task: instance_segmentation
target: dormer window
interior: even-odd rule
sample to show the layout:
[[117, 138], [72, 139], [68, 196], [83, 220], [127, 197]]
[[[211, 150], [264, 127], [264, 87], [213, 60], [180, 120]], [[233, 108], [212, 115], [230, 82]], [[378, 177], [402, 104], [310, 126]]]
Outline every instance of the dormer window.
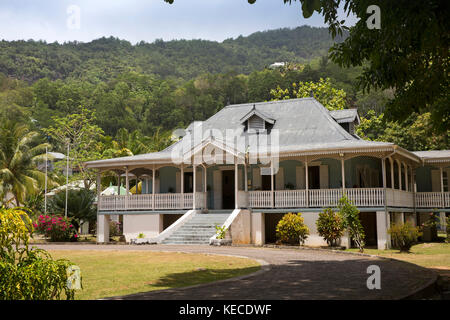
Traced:
[[248, 119], [247, 126], [248, 130], [265, 130], [265, 120], [255, 115], [254, 115]]
[[256, 109], [255, 104], [252, 109], [243, 117], [241, 118], [241, 122], [245, 127], [248, 132], [257, 132], [269, 129], [272, 127], [275, 122], [276, 121], [268, 116], [268, 115], [261, 111]]

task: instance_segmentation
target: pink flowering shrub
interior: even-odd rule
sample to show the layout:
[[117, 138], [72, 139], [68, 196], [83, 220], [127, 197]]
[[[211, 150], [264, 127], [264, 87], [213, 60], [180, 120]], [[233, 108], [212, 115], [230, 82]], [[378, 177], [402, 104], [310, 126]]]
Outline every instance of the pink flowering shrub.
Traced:
[[63, 241], [77, 241], [78, 236], [74, 227], [71, 223], [69, 219], [55, 215], [40, 215], [37, 220], [33, 225], [37, 232], [41, 233], [50, 238], [50, 241], [54, 242]]

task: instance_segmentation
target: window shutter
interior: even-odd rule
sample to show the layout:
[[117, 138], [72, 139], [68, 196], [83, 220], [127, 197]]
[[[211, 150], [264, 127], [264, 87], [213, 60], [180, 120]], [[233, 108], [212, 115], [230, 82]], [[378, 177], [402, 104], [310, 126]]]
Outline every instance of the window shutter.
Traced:
[[181, 193], [181, 172], [176, 172], [176, 193]]
[[253, 190], [261, 189], [262, 185], [262, 181], [260, 173], [260, 168], [253, 168], [252, 171], [252, 186]]
[[432, 189], [432, 192], [440, 192], [440, 171], [438, 170], [431, 170]]
[[252, 130], [264, 130], [265, 128], [265, 120], [255, 115], [253, 115], [248, 121], [248, 129]]
[[283, 190], [285, 189], [284, 184], [284, 168], [280, 167], [279, 166], [278, 173], [276, 175], [276, 190]]
[[221, 209], [222, 207], [222, 171], [218, 170], [214, 170], [216, 171], [213, 171], [213, 185], [214, 191], [213, 189], [214, 203], [214, 209]]
[[299, 189], [304, 189], [306, 188], [305, 181], [305, 167], [301, 166], [296, 166], [296, 188]]
[[328, 189], [329, 187], [328, 167], [328, 166], [329, 165], [320, 165], [320, 188], [323, 189]]

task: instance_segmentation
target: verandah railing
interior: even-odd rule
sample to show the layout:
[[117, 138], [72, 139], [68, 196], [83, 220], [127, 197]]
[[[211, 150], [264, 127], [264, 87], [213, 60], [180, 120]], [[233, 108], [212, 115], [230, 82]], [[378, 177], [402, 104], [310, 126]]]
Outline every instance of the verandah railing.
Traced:
[[[158, 193], [156, 194], [118, 195], [104, 196], [100, 196], [98, 206], [99, 204], [99, 210], [104, 211], [142, 210], [165, 209], [193, 209], [193, 193]], [[196, 192], [196, 205], [197, 209], [204, 208], [206, 207], [206, 194], [203, 192]]]

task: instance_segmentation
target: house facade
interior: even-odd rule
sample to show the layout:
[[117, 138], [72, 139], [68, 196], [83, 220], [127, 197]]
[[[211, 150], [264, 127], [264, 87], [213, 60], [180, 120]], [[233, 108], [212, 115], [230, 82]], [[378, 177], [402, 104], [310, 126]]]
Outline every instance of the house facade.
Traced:
[[[227, 237], [234, 243], [261, 244], [275, 242], [275, 227], [286, 212], [301, 212], [310, 231], [306, 245], [318, 246], [327, 244], [317, 233], [315, 222], [323, 208], [335, 208], [344, 193], [358, 208], [365, 232], [367, 245], [385, 249], [391, 245], [387, 231], [391, 224], [409, 221], [415, 225], [421, 224], [429, 218], [431, 212], [438, 212], [442, 220], [450, 210], [450, 194], [448, 178], [450, 173], [450, 151], [427, 151], [411, 152], [391, 143], [366, 141], [355, 135], [355, 127], [360, 123], [356, 109], [329, 111], [313, 98], [287, 100], [227, 106], [205, 121], [195, 121], [186, 129], [176, 131], [179, 140], [163, 151], [127, 157], [86, 162], [86, 167], [97, 169], [98, 203], [98, 242], [106, 242], [109, 238], [108, 225], [111, 215], [122, 216], [124, 235], [128, 241], [142, 237], [150, 242], [163, 243], [209, 243], [217, 234], [214, 226], [218, 225], [227, 230]], [[123, 185], [127, 191], [139, 183], [141, 192], [136, 194], [101, 196], [101, 176], [116, 175], [118, 185]], [[345, 235], [341, 240], [341, 245], [350, 246], [350, 242]]]

